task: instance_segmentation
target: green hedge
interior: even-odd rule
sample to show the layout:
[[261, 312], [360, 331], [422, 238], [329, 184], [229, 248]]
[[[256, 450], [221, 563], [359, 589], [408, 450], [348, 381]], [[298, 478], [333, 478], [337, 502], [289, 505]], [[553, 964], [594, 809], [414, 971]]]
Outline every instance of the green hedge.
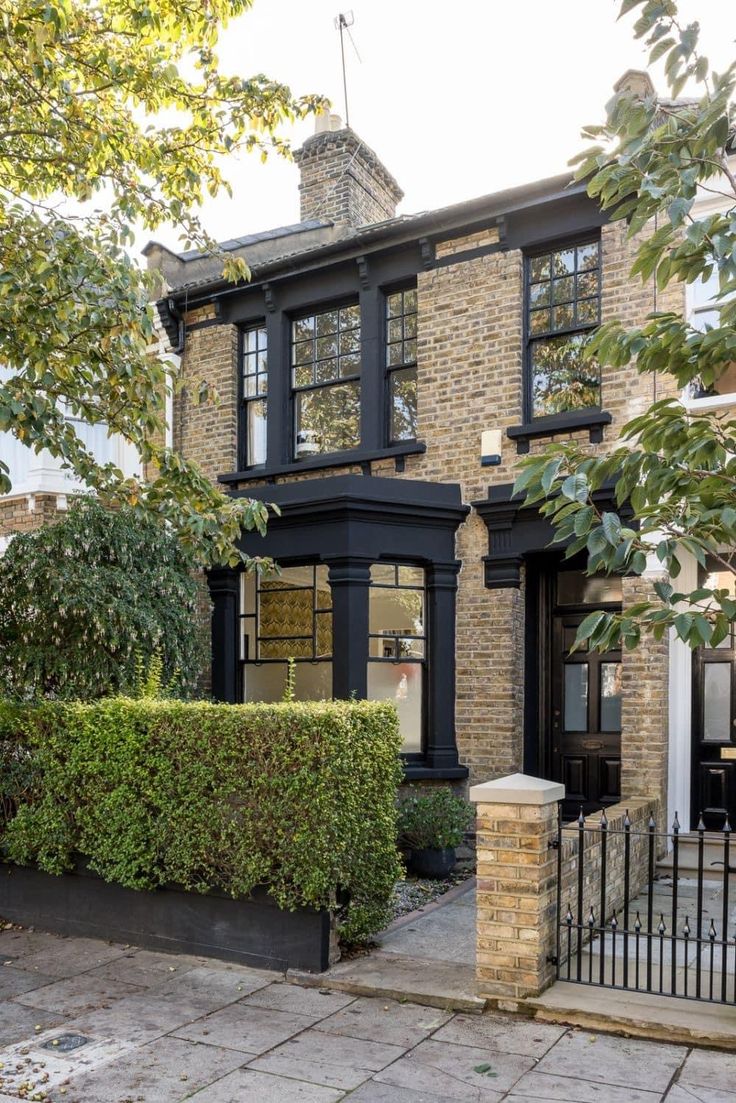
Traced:
[[374, 702], [342, 702], [233, 705], [115, 698], [89, 703], [74, 702], [0, 707], [0, 847], [8, 860], [59, 874], [72, 868], [80, 855], [103, 879], [141, 890], [174, 883], [199, 893], [217, 889], [237, 897], [264, 885], [284, 909], [307, 905], [333, 908], [342, 889], [350, 901], [340, 909], [342, 937], [353, 942], [380, 928], [400, 866], [397, 858], [395, 796], [400, 777], [398, 723], [393, 705]]

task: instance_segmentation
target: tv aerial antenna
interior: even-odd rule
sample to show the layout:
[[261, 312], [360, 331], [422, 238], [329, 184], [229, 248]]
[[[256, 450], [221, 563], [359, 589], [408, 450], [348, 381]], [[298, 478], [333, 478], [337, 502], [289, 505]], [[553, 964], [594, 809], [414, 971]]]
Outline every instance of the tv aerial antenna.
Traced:
[[345, 110], [345, 118], [346, 126], [350, 126], [345, 54], [344, 37], [346, 32], [355, 53], [358, 61], [362, 65], [362, 60], [356, 46], [349, 28], [353, 26], [355, 21], [353, 11], [351, 10], [346, 12], [338, 14], [334, 21], [335, 28], [339, 30], [340, 38], [341, 58], [344, 96]]

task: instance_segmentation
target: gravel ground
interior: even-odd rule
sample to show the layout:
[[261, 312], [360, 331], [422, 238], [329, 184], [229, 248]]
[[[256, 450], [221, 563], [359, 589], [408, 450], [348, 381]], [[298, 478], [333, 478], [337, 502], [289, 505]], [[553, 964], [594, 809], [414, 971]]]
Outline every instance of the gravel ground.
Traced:
[[392, 921], [400, 917], [418, 909], [437, 899], [457, 884], [466, 880], [472, 875], [472, 871], [460, 871], [453, 874], [446, 880], [433, 880], [409, 876], [395, 885], [391, 906], [392, 914]]

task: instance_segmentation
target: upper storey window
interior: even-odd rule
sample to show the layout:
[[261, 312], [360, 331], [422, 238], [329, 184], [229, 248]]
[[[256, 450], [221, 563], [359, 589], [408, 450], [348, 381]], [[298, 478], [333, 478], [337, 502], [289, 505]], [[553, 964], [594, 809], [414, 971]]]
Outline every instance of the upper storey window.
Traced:
[[354, 449], [360, 444], [360, 393], [361, 337], [360, 310], [357, 303], [312, 314], [293, 320], [291, 327], [291, 359], [295, 441], [294, 454], [296, 459]]
[[245, 330], [243, 334], [243, 395], [245, 435], [245, 461], [248, 466], [266, 463], [267, 392], [268, 388], [267, 363], [267, 333], [264, 325], [256, 325]]
[[417, 439], [417, 292], [415, 288], [389, 293], [386, 297], [386, 360], [389, 379], [389, 443]]
[[600, 241], [591, 241], [528, 257], [526, 263], [526, 280], [528, 403], [531, 419], [589, 408], [599, 408], [601, 404], [600, 371], [598, 365], [583, 358], [582, 351], [589, 334], [600, 322]]

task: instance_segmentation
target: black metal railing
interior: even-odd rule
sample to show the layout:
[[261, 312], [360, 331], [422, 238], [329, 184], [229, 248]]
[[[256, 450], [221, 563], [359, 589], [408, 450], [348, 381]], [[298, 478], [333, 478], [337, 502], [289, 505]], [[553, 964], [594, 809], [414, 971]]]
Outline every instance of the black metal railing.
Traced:
[[[610, 825], [604, 810], [595, 823], [581, 811], [577, 823], [563, 825], [561, 814], [557, 839], [557, 948], [553, 959], [559, 979], [578, 983], [730, 1004], [736, 1003], [736, 891], [731, 892], [730, 878], [736, 875], [736, 867], [731, 867], [731, 827], [727, 816], [721, 831], [706, 831], [702, 816], [693, 835], [682, 837], [677, 814], [670, 832], [659, 831], [652, 815], [641, 829], [633, 827], [628, 811], [618, 827]], [[694, 848], [694, 865], [683, 864], [683, 845]], [[657, 871], [657, 861], [667, 854], [670, 867]]]

